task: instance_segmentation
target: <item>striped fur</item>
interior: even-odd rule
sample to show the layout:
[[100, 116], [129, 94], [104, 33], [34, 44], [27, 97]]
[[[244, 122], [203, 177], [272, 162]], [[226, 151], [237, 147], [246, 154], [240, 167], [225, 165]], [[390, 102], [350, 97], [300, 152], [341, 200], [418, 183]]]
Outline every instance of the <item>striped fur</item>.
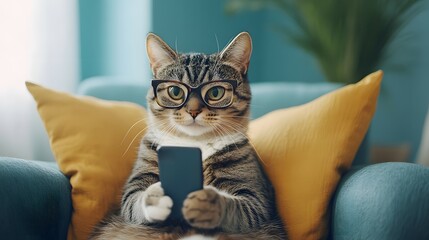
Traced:
[[[187, 111], [191, 100], [180, 109], [164, 109], [156, 103], [153, 91], [149, 91], [147, 97], [149, 109], [149, 128], [141, 143], [137, 161], [124, 188], [120, 212], [106, 217], [94, 231], [92, 239], [178, 239], [196, 235], [210, 236], [214, 239], [286, 239], [282, 224], [278, 217], [275, 206], [273, 189], [259, 163], [257, 155], [248, 140], [246, 133], [248, 128], [251, 94], [247, 76], [247, 71], [251, 48], [250, 36], [246, 33], [241, 33], [222, 52], [209, 55], [196, 53], [186, 54], [175, 53], [158, 37], [152, 34], [148, 38], [148, 52], [155, 79], [172, 79], [181, 81], [195, 87], [204, 82], [224, 79], [235, 80], [239, 82], [232, 105], [225, 109], [210, 109], [194, 99], [198, 107], [201, 126], [194, 128], [184, 124], [189, 118]], [[159, 180], [156, 148], [162, 145], [195, 146], [202, 148], [203, 158], [204, 189], [189, 195], [185, 202], [183, 211], [187, 224], [175, 224], [163, 219], [153, 220], [147, 210], [149, 197], [155, 197], [151, 204], [163, 211], [167, 210], [160, 199], [164, 197], [161, 189], [155, 195], [152, 190]], [[209, 214], [215, 214], [208, 219]]]

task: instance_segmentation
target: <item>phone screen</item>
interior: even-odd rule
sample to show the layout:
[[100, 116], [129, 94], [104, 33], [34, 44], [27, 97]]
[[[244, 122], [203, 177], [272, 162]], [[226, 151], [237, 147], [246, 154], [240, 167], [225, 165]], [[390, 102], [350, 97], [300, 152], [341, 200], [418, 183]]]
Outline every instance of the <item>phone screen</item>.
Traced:
[[200, 148], [186, 147], [163, 146], [159, 148], [158, 152], [159, 172], [161, 184], [167, 196], [171, 197], [173, 201], [173, 205], [171, 214], [169, 218], [175, 220], [179, 220], [183, 219], [182, 212], [183, 201], [184, 201], [189, 193], [203, 188], [202, 157]]

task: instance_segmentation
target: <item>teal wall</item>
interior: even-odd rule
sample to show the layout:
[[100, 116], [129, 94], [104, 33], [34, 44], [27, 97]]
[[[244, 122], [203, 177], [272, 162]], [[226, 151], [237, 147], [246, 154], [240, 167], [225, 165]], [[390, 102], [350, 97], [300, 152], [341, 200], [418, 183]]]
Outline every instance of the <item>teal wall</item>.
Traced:
[[[224, 14], [224, 0], [217, 1], [205, 0], [160, 0], [152, 1], [130, 0], [123, 1], [109, 0], [94, 0], [88, 1], [80, 0], [82, 79], [99, 75], [120, 75], [139, 80], [149, 78], [148, 67], [144, 46], [144, 38], [149, 29], [159, 35], [174, 48], [181, 52], [203, 52], [210, 53], [218, 51], [215, 35], [218, 40], [220, 49], [240, 31], [249, 31], [253, 38], [254, 48], [249, 75], [250, 81], [256, 82], [265, 81], [317, 82], [325, 80], [316, 62], [306, 53], [281, 39], [279, 35], [273, 31], [273, 22], [286, 20], [275, 11], [264, 11], [228, 16]], [[403, 32], [400, 39], [392, 48], [396, 52], [390, 62], [406, 61], [411, 64], [407, 72], [398, 72], [395, 67], [387, 65], [380, 67], [386, 72], [377, 111], [371, 129], [371, 142], [380, 145], [393, 145], [405, 143], [411, 144], [413, 157], [419, 145], [423, 123], [429, 101], [429, 29], [427, 24], [429, 20], [429, 12], [425, 11], [416, 18]], [[147, 27], [151, 19], [152, 23]]]
[[[174, 1], [168, 0], [158, 0], [153, 2], [153, 31], [161, 37], [174, 48], [177, 42], [177, 50], [180, 52], [199, 52], [212, 53], [218, 51], [217, 38], [220, 50], [237, 34], [242, 31], [249, 31], [253, 36], [254, 45], [259, 45], [263, 43], [263, 34], [257, 34], [262, 28], [264, 16], [259, 13], [251, 13], [240, 16], [225, 16], [223, 9], [223, 5], [217, 1], [203, 0], [199, 1], [191, 0]], [[263, 58], [254, 57], [252, 60], [249, 74], [252, 80], [261, 79], [262, 75], [255, 66], [262, 64]], [[263, 49], [254, 47], [253, 56], [263, 56]]]
[[79, 0], [80, 29], [81, 57], [81, 79], [102, 75], [128, 77], [134, 79], [145, 79], [150, 77], [150, 73], [146, 56], [145, 41], [146, 34], [151, 28], [151, 1], [147, 0]]

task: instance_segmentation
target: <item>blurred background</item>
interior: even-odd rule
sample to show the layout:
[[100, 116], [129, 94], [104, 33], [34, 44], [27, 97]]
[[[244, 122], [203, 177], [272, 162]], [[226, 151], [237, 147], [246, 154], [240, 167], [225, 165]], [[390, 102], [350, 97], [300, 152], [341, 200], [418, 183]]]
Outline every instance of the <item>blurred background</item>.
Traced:
[[145, 37], [148, 32], [154, 32], [180, 52], [201, 52], [212, 53], [222, 49], [238, 32], [247, 31], [252, 35], [254, 47], [249, 76], [251, 82], [291, 82], [343, 84], [355, 83], [367, 74], [378, 69], [383, 69], [385, 74], [377, 111], [370, 130], [371, 157], [374, 162], [385, 161], [429, 161], [429, 52], [429, 13], [427, 0], [363, 0], [359, 1], [333, 0], [252, 0], [211, 1], [207, 0], [90, 0], [47, 0], [19, 1], [0, 1], [0, 155], [39, 160], [53, 160], [47, 136], [37, 114], [35, 106], [24, 85], [24, 81], [28, 80], [56, 89], [75, 93], [81, 83], [97, 76], [107, 76], [115, 81], [131, 81], [149, 84], [151, 77], [145, 49]]

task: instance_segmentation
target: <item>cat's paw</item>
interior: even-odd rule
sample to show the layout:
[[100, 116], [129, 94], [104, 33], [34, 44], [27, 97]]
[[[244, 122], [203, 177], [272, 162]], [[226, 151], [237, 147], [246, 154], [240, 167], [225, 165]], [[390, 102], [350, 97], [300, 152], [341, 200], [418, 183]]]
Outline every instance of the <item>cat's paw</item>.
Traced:
[[143, 207], [146, 218], [148, 222], [158, 222], [166, 220], [170, 214], [173, 203], [172, 199], [168, 196], [164, 195], [164, 191], [162, 187], [160, 182], [156, 182], [158, 183], [153, 184], [146, 189], [144, 196]]
[[220, 226], [221, 221], [223, 212], [222, 208], [221, 197], [215, 189], [209, 188], [204, 188], [206, 189], [196, 191], [189, 194], [185, 200], [183, 204], [182, 212], [185, 219], [190, 225], [197, 228], [206, 229], [212, 229]]

